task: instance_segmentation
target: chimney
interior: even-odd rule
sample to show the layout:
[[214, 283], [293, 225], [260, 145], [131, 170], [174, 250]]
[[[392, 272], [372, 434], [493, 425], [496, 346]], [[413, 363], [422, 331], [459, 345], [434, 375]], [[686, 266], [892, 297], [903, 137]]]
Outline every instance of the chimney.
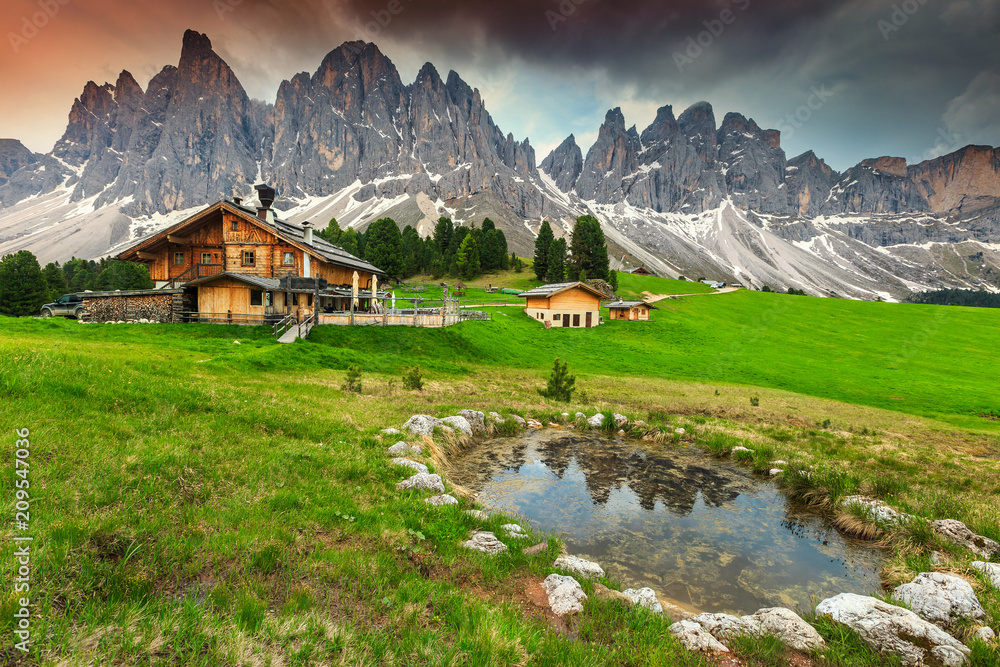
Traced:
[[234, 196], [233, 199], [234, 204], [238, 206], [242, 205], [242, 199], [243, 198]]
[[312, 223], [308, 221], [304, 221], [302, 225], [304, 233], [304, 242], [308, 245], [313, 245], [313, 227]]
[[275, 189], [265, 184], [255, 185], [260, 203], [257, 212], [257, 217], [266, 222], [274, 224], [274, 215], [271, 207], [274, 201], [276, 193]]

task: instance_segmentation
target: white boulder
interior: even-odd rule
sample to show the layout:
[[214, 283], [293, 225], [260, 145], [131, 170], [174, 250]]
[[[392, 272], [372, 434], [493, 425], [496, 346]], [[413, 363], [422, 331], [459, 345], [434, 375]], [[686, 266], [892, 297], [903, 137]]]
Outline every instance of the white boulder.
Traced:
[[591, 417], [587, 420], [587, 424], [593, 428], [599, 428], [603, 425], [605, 417], [602, 413], [598, 413]]
[[465, 418], [471, 426], [472, 432], [477, 434], [486, 431], [484, 412], [466, 409], [465, 410], [460, 410], [458, 415]]
[[996, 637], [996, 633], [989, 627], [984, 626], [979, 628], [975, 631], [974, 636], [983, 642], [987, 644], [993, 641]]
[[974, 554], [988, 560], [1000, 554], [1000, 544], [989, 538], [976, 534], [969, 529], [963, 522], [951, 519], [946, 519], [930, 522], [935, 532], [943, 538], [964, 547]]
[[403, 425], [403, 429], [417, 435], [425, 435], [432, 436], [435, 428], [442, 425], [442, 420], [428, 415], [414, 415]]
[[637, 605], [659, 614], [663, 614], [663, 608], [656, 595], [654, 590], [647, 587], [637, 589], [628, 589], [622, 592], [633, 604]]
[[841, 503], [842, 507], [847, 508], [853, 506], [857, 506], [864, 509], [867, 516], [873, 521], [877, 523], [899, 523], [912, 518], [911, 515], [900, 512], [887, 505], [880, 500], [864, 496], [855, 495], [844, 498]]
[[526, 423], [525, 419], [518, 415], [512, 415], [508, 418], [515, 422], [522, 427], [526, 427]]
[[[816, 613], [850, 627], [871, 648], [880, 653], [898, 656], [904, 666], [922, 666], [926, 658], [954, 660], [956, 655], [968, 656], [969, 650], [966, 646], [941, 629], [908, 610], [871, 597], [844, 593], [824, 600], [816, 607]], [[931, 647], [930, 657], [924, 647]]]
[[395, 456], [399, 456], [410, 453], [411, 449], [408, 443], [400, 441], [389, 447], [386, 451], [388, 455]]
[[805, 621], [794, 612], [785, 608], [776, 607], [760, 609], [752, 615], [742, 617], [742, 620], [755, 627], [759, 633], [774, 636], [781, 640], [784, 644], [797, 651], [807, 652], [820, 649], [825, 646], [825, 642], [816, 629]]
[[444, 494], [425, 499], [425, 503], [435, 506], [458, 505], [459, 501], [454, 497], [448, 494]]
[[519, 524], [510, 523], [502, 525], [502, 529], [506, 532], [506, 537], [514, 539], [530, 539], [530, 537]]
[[554, 614], [560, 616], [583, 611], [583, 602], [587, 597], [579, 583], [572, 577], [555, 574], [551, 574], [541, 583], [548, 596], [548, 602]]
[[474, 509], [464, 511], [466, 514], [481, 521], [485, 521], [489, 519], [489, 514], [482, 510]]
[[941, 572], [925, 572], [917, 575], [912, 582], [901, 585], [894, 589], [892, 597], [905, 603], [911, 610], [922, 618], [944, 628], [950, 628], [963, 619], [976, 620], [984, 618], [986, 614], [971, 585], [963, 579], [955, 575]]
[[429, 471], [428, 467], [421, 463], [406, 458], [398, 457], [393, 459], [392, 458], [392, 463], [398, 466], [407, 467], [419, 473], [428, 473]]
[[507, 546], [498, 540], [493, 532], [485, 531], [475, 531], [469, 540], [463, 543], [463, 547], [491, 555], [496, 555], [507, 551]]
[[441, 476], [437, 474], [430, 474], [423, 472], [419, 472], [407, 479], [399, 482], [396, 487], [399, 490], [425, 490], [436, 491], [443, 494], [445, 490]]
[[613, 413], [612, 417], [614, 422], [617, 427], [621, 428], [628, 423], [629, 419], [625, 416], [618, 413]]
[[753, 450], [741, 445], [732, 448], [731, 453], [734, 454], [742, 452], [747, 452], [753, 455], [754, 451]]
[[605, 576], [605, 572], [599, 564], [588, 560], [573, 556], [563, 556], [558, 558], [554, 561], [553, 566], [573, 573], [586, 578], [599, 578]]
[[699, 624], [690, 620], [681, 620], [670, 625], [670, 632], [678, 638], [683, 647], [692, 652], [715, 652], [728, 653], [730, 650]]
[[981, 561], [975, 561], [971, 563], [972, 567], [983, 572], [991, 584], [995, 588], [1000, 589], [1000, 564], [994, 563], [989, 563]]
[[465, 435], [470, 436], [474, 433], [471, 424], [465, 417], [457, 415], [447, 417], [441, 420], [445, 424], [460, 432]]

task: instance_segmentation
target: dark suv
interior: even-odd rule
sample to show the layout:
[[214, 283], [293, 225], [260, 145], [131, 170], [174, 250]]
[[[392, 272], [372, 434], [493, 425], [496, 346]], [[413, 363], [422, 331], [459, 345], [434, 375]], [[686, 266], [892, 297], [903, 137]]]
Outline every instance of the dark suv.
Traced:
[[41, 309], [41, 317], [61, 316], [70, 317], [78, 319], [84, 311], [83, 300], [81, 296], [77, 294], [67, 294], [59, 298], [56, 302], [43, 305]]

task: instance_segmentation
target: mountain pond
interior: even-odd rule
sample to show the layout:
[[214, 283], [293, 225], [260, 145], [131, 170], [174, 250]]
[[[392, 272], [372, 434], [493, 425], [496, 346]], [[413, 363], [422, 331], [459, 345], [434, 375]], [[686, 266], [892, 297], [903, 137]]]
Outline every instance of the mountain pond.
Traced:
[[721, 612], [748, 614], [764, 607], [782, 606], [805, 613], [824, 598], [844, 592], [870, 594], [880, 590], [881, 553], [869, 543], [841, 536], [824, 517], [790, 501], [774, 484], [733, 463], [717, 460], [695, 447], [662, 446], [558, 429], [544, 429], [480, 444], [449, 462], [449, 479], [473, 491], [484, 507], [522, 516], [540, 533], [554, 533], [564, 540], [569, 553], [599, 562], [609, 575], [629, 587], [652, 587], [663, 601], [688, 612]]

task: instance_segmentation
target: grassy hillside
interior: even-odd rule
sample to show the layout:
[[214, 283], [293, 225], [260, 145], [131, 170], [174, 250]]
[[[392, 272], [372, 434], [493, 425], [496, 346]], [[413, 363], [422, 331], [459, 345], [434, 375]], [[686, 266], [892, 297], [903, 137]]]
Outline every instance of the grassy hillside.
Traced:
[[[421, 493], [397, 493], [394, 484], [409, 474], [388, 464], [378, 432], [418, 412], [443, 416], [463, 407], [557, 420], [562, 411], [615, 409], [667, 433], [686, 428], [686, 442], [723, 457], [741, 442], [755, 449], [755, 469], [777, 458], [816, 465], [815, 487], [874, 493], [921, 517], [962, 519], [984, 534], [1000, 538], [1000, 442], [995, 421], [977, 415], [997, 408], [996, 355], [990, 349], [1000, 312], [973, 309], [864, 303], [742, 292], [662, 301], [651, 323], [608, 323], [593, 330], [545, 330], [515, 308], [496, 308], [494, 322], [469, 322], [445, 329], [323, 327], [295, 345], [276, 345], [268, 329], [209, 325], [83, 325], [67, 320], [0, 319], [0, 427], [13, 449], [13, 428], [31, 428], [32, 659], [19, 664], [198, 665], [700, 665], [706, 662], [683, 651], [666, 629], [670, 621], [591, 596], [570, 637], [533, 605], [525, 590], [548, 572], [559, 546], [554, 539], [535, 557], [514, 544], [508, 557], [490, 560], [458, 547], [471, 528], [499, 529], [503, 516], [481, 523], [458, 508], [432, 508]], [[891, 556], [886, 582], [898, 583], [931, 566], [930, 550], [944, 550], [955, 569], [970, 573], [967, 557], [924, 535], [905, 535]], [[889, 664], [867, 652], [850, 633], [819, 624], [832, 648], [816, 667]], [[536, 394], [556, 354], [568, 359], [581, 389], [571, 404], [550, 403]], [[750, 664], [784, 665], [781, 647], [752, 642], [735, 649]], [[0, 578], [14, 579], [14, 531], [8, 521], [0, 531]], [[0, 635], [10, 637], [16, 598], [8, 587], [0, 597]], [[398, 372], [417, 364], [425, 370], [424, 392], [402, 390]], [[341, 390], [348, 364], [364, 366], [361, 396]], [[0, 503], [9, 508], [14, 500], [13, 466], [0, 477]], [[993, 627], [1000, 630], [1000, 596], [980, 591]], [[997, 652], [979, 646], [976, 664], [997, 665]], [[424, 459], [440, 471], [447, 456]], [[0, 644], [0, 662], [18, 656]]]
[[472, 364], [493, 364], [516, 368], [545, 368], [555, 355], [567, 360], [576, 372], [696, 380], [709, 383], [738, 383], [772, 388], [932, 417], [968, 427], [1000, 431], [1000, 383], [990, 380], [1000, 374], [1000, 362], [992, 342], [1000, 326], [1000, 313], [993, 310], [834, 300], [744, 291], [660, 301], [649, 322], [610, 322], [590, 330], [545, 329], [516, 308], [496, 309], [493, 322], [472, 322], [442, 330], [387, 328], [356, 330], [332, 327], [317, 331], [305, 345], [337, 348], [346, 357], [373, 370], [394, 371], [408, 364], [435, 363], [445, 370]]

